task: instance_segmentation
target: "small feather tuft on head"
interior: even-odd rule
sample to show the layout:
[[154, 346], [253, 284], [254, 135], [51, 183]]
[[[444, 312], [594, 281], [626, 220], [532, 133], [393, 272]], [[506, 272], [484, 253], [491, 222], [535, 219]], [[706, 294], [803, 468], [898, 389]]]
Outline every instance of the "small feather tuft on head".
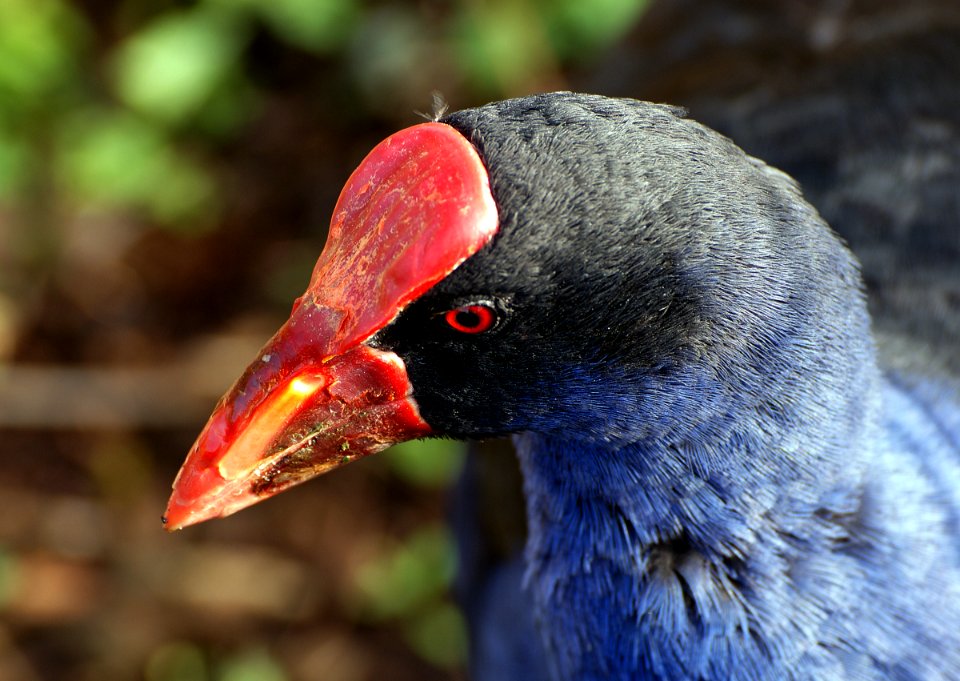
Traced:
[[416, 114], [423, 118], [433, 122], [438, 122], [446, 114], [449, 109], [449, 105], [441, 93], [435, 90], [431, 93], [432, 99], [432, 113], [427, 113], [416, 111]]

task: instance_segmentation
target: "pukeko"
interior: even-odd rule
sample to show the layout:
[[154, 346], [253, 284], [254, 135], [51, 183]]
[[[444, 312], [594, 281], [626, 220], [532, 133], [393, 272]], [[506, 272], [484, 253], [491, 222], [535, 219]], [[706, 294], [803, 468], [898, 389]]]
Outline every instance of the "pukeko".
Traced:
[[[402, 130], [376, 147], [349, 179], [334, 210], [328, 243], [293, 314], [217, 407], [178, 476], [164, 522], [173, 529], [241, 509], [304, 480], [402, 440], [430, 435], [473, 438], [512, 434], [523, 474], [529, 528], [523, 581], [509, 565], [473, 625], [484, 628], [487, 679], [960, 679], [960, 408], [954, 386], [931, 375], [917, 385], [891, 380], [878, 365], [857, 262], [787, 175], [744, 153], [729, 140], [666, 105], [555, 92], [491, 104]], [[530, 606], [532, 616], [503, 617]]]

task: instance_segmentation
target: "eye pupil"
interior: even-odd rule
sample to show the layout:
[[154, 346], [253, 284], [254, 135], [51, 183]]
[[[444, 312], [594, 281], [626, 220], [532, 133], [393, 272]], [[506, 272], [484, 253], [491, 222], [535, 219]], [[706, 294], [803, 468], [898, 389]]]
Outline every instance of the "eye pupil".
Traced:
[[450, 327], [459, 332], [473, 334], [481, 333], [491, 328], [496, 320], [495, 312], [488, 305], [480, 304], [474, 304], [461, 307], [448, 311], [445, 315], [445, 320]]
[[477, 313], [471, 310], [459, 310], [456, 315], [456, 321], [461, 326], [472, 328], [481, 325], [480, 317]]

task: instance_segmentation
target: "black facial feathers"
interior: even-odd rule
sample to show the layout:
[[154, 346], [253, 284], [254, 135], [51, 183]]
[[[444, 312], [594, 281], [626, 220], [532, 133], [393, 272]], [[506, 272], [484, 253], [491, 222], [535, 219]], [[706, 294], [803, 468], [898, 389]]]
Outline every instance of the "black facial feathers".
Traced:
[[[600, 383], [615, 394], [643, 395], [660, 381], [695, 367], [701, 374], [692, 383], [715, 381], [741, 386], [769, 382], [796, 366], [790, 347], [840, 343], [855, 327], [862, 336], [866, 323], [854, 261], [786, 176], [741, 152], [730, 140], [685, 117], [679, 109], [635, 101], [555, 92], [448, 114], [444, 119], [474, 143], [487, 167], [502, 226], [495, 239], [412, 305], [376, 339], [405, 358], [424, 417], [443, 433], [474, 436], [559, 426], [552, 414], [563, 413], [569, 422], [578, 402], [588, 404]], [[510, 313], [495, 333], [466, 339], [452, 335], [435, 323], [436, 316], [460, 301], [479, 296], [503, 301]], [[604, 422], [594, 405], [579, 417]], [[829, 333], [814, 321], [831, 318]]]

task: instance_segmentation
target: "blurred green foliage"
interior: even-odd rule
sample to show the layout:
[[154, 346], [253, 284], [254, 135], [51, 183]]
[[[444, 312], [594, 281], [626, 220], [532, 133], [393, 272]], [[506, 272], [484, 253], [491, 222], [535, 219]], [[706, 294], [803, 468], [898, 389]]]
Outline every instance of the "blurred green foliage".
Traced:
[[392, 447], [381, 455], [395, 473], [410, 483], [425, 487], [444, 487], [456, 479], [462, 468], [466, 454], [466, 444], [458, 441], [433, 439], [406, 442]]
[[17, 557], [15, 553], [7, 550], [5, 546], [0, 546], [0, 607], [5, 606], [15, 592], [17, 584], [18, 572]]
[[323, 53], [341, 48], [360, 20], [363, 9], [362, 3], [352, 0], [274, 0], [268, 3], [257, 0], [224, 0], [224, 2], [245, 6], [249, 12], [265, 22], [283, 40], [308, 50]]
[[178, 641], [166, 644], [155, 650], [148, 660], [144, 672], [144, 681], [208, 681], [207, 664], [202, 650], [195, 644]]
[[456, 559], [452, 540], [445, 528], [435, 527], [419, 530], [402, 545], [379, 556], [367, 563], [357, 574], [357, 583], [361, 606], [365, 615], [375, 620], [391, 618], [413, 611], [444, 592], [452, 579], [455, 571]]
[[71, 196], [77, 197], [89, 205], [107, 209], [142, 208], [152, 220], [161, 225], [185, 227], [196, 232], [212, 226], [216, 203], [214, 180], [204, 169], [172, 144], [161, 129], [127, 110], [100, 110], [90, 109], [64, 118], [58, 161], [61, 185]]
[[156, 1], [144, 8], [130, 0], [115, 9], [117, 40], [108, 39], [101, 26], [65, 0], [5, 0], [0, 5], [0, 200], [29, 209], [28, 196], [53, 177], [58, 205], [138, 212], [154, 224], [201, 232], [214, 226], [218, 206], [224, 202], [222, 183], [205, 158], [255, 117], [266, 93], [256, 79], [252, 44], [265, 31], [277, 42], [305, 52], [347, 78], [330, 80], [329, 86], [354, 89], [368, 115], [388, 115], [394, 108], [425, 101], [427, 92], [435, 88], [469, 102], [562, 85], [559, 68], [584, 61], [623, 32], [643, 8], [644, 0], [502, 0], [418, 3], [345, 0], [206, 0], [190, 3]]
[[144, 672], [144, 681], [287, 681], [289, 677], [284, 672], [279, 664], [264, 650], [259, 648], [244, 649], [226, 656], [215, 664], [210, 664], [202, 648], [192, 643], [181, 641], [174, 641], [161, 646], [152, 654], [147, 662]]
[[413, 649], [430, 662], [442, 667], [452, 667], [464, 662], [467, 650], [466, 626], [458, 610], [444, 599], [456, 572], [456, 547], [447, 528], [433, 527], [419, 530], [399, 546], [382, 552], [363, 565], [356, 575], [355, 605], [360, 617], [376, 622], [396, 620]]
[[[237, 99], [233, 88], [222, 87], [228, 83], [242, 87], [239, 59], [250, 32], [247, 23], [231, 13], [206, 5], [200, 5], [190, 10], [170, 12], [156, 19], [126, 41], [113, 56], [115, 91], [119, 98], [133, 110], [166, 125], [183, 124], [204, 111], [216, 99]], [[238, 107], [238, 102], [231, 102], [231, 108]]]
[[219, 665], [218, 672], [215, 677], [216, 681], [287, 681], [288, 677], [276, 661], [262, 648], [242, 651], [226, 659]]

